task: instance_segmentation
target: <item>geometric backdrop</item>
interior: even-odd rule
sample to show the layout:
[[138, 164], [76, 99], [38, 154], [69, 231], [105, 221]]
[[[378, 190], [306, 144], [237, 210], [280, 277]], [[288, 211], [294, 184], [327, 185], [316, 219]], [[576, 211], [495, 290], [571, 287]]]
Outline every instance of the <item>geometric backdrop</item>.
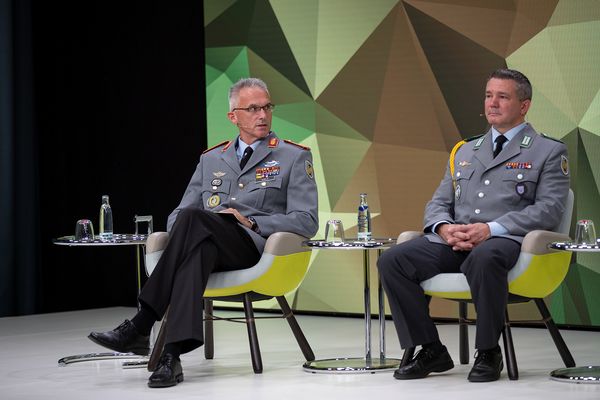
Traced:
[[[367, 193], [376, 237], [395, 237], [400, 231], [421, 229], [424, 205], [441, 179], [451, 149], [458, 140], [481, 133], [488, 127], [482, 116], [485, 79], [494, 68], [507, 67], [522, 71], [531, 79], [534, 88], [532, 106], [526, 119], [537, 129], [568, 144], [571, 165], [571, 184], [576, 196], [575, 218], [592, 218], [600, 226], [600, 2], [593, 0], [430, 0], [313, 0], [309, 1], [263, 0], [204, 0], [205, 22], [206, 90], [209, 146], [233, 137], [237, 132], [227, 119], [227, 88], [241, 77], [255, 76], [267, 81], [276, 110], [273, 115], [273, 129], [280, 136], [311, 147], [319, 191], [319, 213], [321, 228], [316, 237], [322, 237], [325, 220], [335, 217], [342, 220], [348, 236], [356, 236], [356, 209], [361, 191]], [[296, 310], [361, 314], [363, 308], [362, 289], [363, 285], [362, 256], [357, 252], [313, 251], [309, 273], [300, 288], [290, 297]], [[566, 281], [548, 300], [555, 320], [562, 324], [600, 326], [600, 254], [576, 255]], [[433, 316], [453, 316], [455, 305], [449, 302], [432, 303]], [[516, 311], [528, 318], [533, 310], [526, 304]], [[376, 285], [375, 259], [371, 263], [372, 288]]]

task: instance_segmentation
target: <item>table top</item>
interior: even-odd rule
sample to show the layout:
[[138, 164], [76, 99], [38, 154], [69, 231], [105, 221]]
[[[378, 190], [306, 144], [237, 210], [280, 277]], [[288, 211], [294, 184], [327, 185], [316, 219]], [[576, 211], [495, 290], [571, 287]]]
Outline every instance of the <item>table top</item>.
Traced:
[[578, 244], [570, 242], [553, 242], [548, 245], [549, 248], [554, 249], [571, 251], [576, 252], [600, 252], [600, 238], [595, 245], [591, 244]]
[[113, 234], [113, 239], [109, 240], [101, 240], [98, 235], [94, 240], [75, 240], [75, 236], [63, 236], [52, 240], [55, 245], [75, 246], [106, 246], [129, 245], [142, 245], [146, 243], [148, 235], [142, 234]]
[[302, 242], [304, 246], [313, 248], [333, 250], [348, 250], [375, 249], [388, 248], [392, 246], [396, 243], [396, 239], [390, 238], [374, 238], [368, 241], [363, 241], [356, 238], [349, 238], [342, 242], [329, 242], [322, 240], [310, 240]]

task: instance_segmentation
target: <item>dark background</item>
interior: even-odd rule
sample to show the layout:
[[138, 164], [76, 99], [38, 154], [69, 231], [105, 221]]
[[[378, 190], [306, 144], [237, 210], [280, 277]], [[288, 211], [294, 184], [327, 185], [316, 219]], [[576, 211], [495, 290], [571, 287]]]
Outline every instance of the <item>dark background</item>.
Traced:
[[203, 14], [202, 1], [82, 1], [2, 0], [2, 21], [9, 21], [1, 53], [7, 54], [0, 69], [0, 78], [4, 86], [0, 104], [2, 121], [2, 231], [0, 257], [1, 316], [136, 304], [135, 246], [88, 248], [63, 247], [51, 244], [54, 237], [73, 234], [76, 220], [90, 218], [97, 233], [99, 209], [103, 193], [110, 196], [116, 233], [133, 233], [135, 215], [154, 215], [154, 230], [165, 230], [167, 215], [178, 203], [206, 143]]

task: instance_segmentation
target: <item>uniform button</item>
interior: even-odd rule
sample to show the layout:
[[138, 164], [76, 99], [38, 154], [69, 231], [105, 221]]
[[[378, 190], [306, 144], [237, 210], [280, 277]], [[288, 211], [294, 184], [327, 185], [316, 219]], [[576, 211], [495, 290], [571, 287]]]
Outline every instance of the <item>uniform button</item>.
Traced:
[[242, 187], [243, 189], [244, 185], [243, 183], [239, 183], [238, 185], [241, 189]]
[[267, 185], [267, 183], [265, 182], [261, 182], [261, 186], [263, 186], [263, 187]]
[[237, 199], [234, 197], [232, 197], [231, 200], [234, 201]]
[[212, 186], [213, 191], [214, 190], [217, 190], [217, 186]]
[[490, 181], [489, 180], [485, 180], [484, 183], [485, 185], [489, 185], [490, 183]]
[[482, 192], [479, 192], [478, 195], [479, 198], [482, 198], [486, 195]]
[[458, 171], [456, 174], [457, 177], [460, 177], [461, 175], [460, 171], [459, 173]]
[[521, 180], [522, 178], [523, 180], [523, 174], [518, 173], [520, 174], [517, 175], [517, 179]]
[[481, 210], [479, 209], [475, 209], [475, 213], [478, 214], [482, 213], [481, 212]]

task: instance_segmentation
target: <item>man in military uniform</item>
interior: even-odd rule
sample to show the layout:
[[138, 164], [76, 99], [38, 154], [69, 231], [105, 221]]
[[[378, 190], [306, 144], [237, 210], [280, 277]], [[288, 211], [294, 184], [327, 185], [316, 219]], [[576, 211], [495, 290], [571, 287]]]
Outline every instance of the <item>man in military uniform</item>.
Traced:
[[89, 338], [98, 344], [120, 352], [148, 353], [150, 331], [154, 322], [161, 319], [169, 305], [170, 309], [165, 348], [156, 369], [149, 379], [149, 387], [163, 387], [176, 385], [184, 379], [179, 356], [203, 345], [202, 295], [211, 272], [248, 268], [258, 262], [268, 236], [277, 231], [293, 232], [311, 238], [318, 230], [317, 193], [310, 150], [306, 147], [278, 138], [271, 130], [273, 105], [266, 84], [258, 78], [247, 78], [237, 82], [230, 89], [228, 119], [239, 129], [239, 136], [235, 140], [221, 143], [203, 153], [179, 205], [168, 218], [169, 243], [139, 296], [141, 309], [131, 320], [127, 320], [114, 330], [102, 333], [92, 332]]
[[477, 357], [467, 379], [472, 382], [484, 382], [498, 380], [503, 367], [501, 351], [498, 342], [504, 322], [508, 293], [507, 274], [518, 258], [523, 237], [530, 231], [537, 229], [551, 230], [557, 227], [564, 209], [569, 187], [569, 176], [566, 145], [539, 134], [524, 120], [531, 103], [531, 84], [523, 74], [515, 70], [501, 69], [492, 73], [487, 81], [484, 106], [490, 130], [482, 136], [469, 140], [452, 153], [445, 175], [425, 210], [424, 236], [395, 246], [384, 253], [378, 263], [380, 276], [389, 301], [396, 329], [403, 349], [422, 345], [421, 349], [409, 363], [394, 372], [396, 379], [420, 379], [432, 372], [443, 372], [453, 368], [453, 361], [439, 339], [438, 333], [428, 313], [428, 301], [419, 283], [440, 273], [461, 272], [465, 274], [470, 287], [477, 314], [476, 339]]

